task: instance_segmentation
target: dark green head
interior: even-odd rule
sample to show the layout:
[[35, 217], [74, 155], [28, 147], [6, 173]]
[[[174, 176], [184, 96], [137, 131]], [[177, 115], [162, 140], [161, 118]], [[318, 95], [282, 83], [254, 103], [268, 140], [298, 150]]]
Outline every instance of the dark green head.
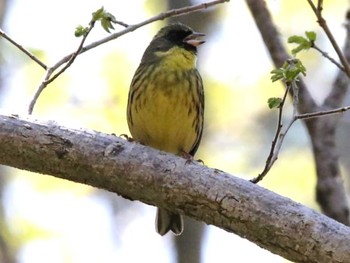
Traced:
[[165, 52], [176, 46], [182, 48], [195, 54], [197, 53], [197, 47], [205, 42], [205, 41], [197, 39], [200, 37], [205, 35], [204, 34], [195, 32], [189, 27], [183, 24], [179, 23], [175, 23], [164, 27], [156, 34], [147, 48], [143, 56], [142, 61], [145, 62], [151, 62], [159, 58], [158, 57], [155, 52]]

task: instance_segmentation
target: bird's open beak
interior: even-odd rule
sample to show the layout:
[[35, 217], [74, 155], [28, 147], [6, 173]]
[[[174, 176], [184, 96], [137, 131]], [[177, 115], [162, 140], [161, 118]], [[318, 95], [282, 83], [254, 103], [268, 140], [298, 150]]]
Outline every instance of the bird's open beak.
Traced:
[[188, 36], [185, 38], [184, 38], [183, 42], [191, 45], [195, 47], [196, 47], [206, 42], [204, 40], [200, 40], [197, 38], [204, 36], [205, 36], [205, 34], [196, 32], [194, 32]]

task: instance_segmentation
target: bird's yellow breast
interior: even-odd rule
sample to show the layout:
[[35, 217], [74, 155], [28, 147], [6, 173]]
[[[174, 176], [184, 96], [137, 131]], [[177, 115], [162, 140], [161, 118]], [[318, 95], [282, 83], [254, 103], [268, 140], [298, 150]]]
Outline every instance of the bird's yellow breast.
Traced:
[[132, 107], [131, 108], [132, 123], [129, 122], [130, 130], [134, 139], [146, 145], [165, 151], [178, 154], [182, 151], [189, 152], [192, 148], [197, 139], [196, 123], [198, 116], [195, 102], [199, 100], [196, 86], [195, 59], [195, 55], [185, 50], [177, 48], [173, 48], [166, 52], [158, 54], [162, 57], [158, 65], [155, 66], [147, 78], [150, 81], [144, 81], [143, 86], [139, 89]]
[[174, 70], [188, 70], [192, 69], [196, 67], [196, 57], [194, 53], [186, 50], [182, 48], [176, 46], [172, 48], [165, 52], [161, 52], [161, 51], [155, 53], [157, 56], [161, 58], [160, 65], [161, 63], [162, 67], [168, 68]]

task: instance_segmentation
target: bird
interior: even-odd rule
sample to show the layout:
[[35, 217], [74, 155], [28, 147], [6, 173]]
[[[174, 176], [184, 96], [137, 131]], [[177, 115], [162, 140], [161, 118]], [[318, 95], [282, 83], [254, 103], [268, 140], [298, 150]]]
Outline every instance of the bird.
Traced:
[[[132, 79], [128, 95], [127, 120], [130, 132], [134, 141], [145, 145], [189, 159], [193, 158], [201, 142], [204, 120], [204, 92], [202, 79], [196, 67], [197, 53], [197, 47], [206, 42], [200, 39], [206, 34], [196, 32], [187, 25], [177, 22], [161, 28], [145, 50], [140, 63]], [[156, 231], [162, 236], [171, 231], [176, 235], [183, 233], [184, 225], [182, 216], [166, 209], [158, 208], [156, 218]]]

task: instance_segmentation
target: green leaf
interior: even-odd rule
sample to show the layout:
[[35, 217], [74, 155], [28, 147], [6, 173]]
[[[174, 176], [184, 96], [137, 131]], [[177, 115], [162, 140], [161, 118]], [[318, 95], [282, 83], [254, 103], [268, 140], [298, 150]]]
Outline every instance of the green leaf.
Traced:
[[108, 32], [109, 33], [110, 33], [110, 29], [114, 30], [114, 27], [112, 23], [116, 23], [116, 19], [115, 19], [114, 15], [113, 15], [110, 13], [106, 12], [104, 16], [101, 20], [101, 24], [104, 30]]
[[91, 21], [93, 22], [101, 20], [104, 16], [105, 15], [105, 11], [103, 5], [101, 8], [92, 13], [92, 19]]
[[297, 81], [299, 74], [303, 74], [305, 77], [306, 73], [306, 69], [302, 63], [299, 59], [293, 58], [294, 59], [289, 59], [285, 62], [281, 68], [272, 70], [271, 73], [272, 74], [271, 78], [272, 82], [274, 82], [281, 79], [286, 82], [288, 82]]
[[301, 51], [303, 50], [307, 50], [311, 48], [313, 46], [316, 39], [316, 33], [312, 31], [307, 31], [305, 32], [306, 38], [302, 36], [297, 36], [295, 35], [288, 38], [288, 43], [294, 44], [298, 44], [299, 45], [295, 48], [291, 50], [292, 54], [295, 55]]
[[304, 75], [305, 77], [306, 73], [306, 69], [302, 63], [299, 59], [293, 58], [295, 59], [291, 59], [287, 60], [284, 66], [285, 70], [285, 81], [288, 82], [296, 81], [300, 73]]
[[307, 43], [308, 41], [309, 40], [301, 36], [297, 36], [295, 35], [288, 38], [288, 43], [303, 44]]
[[314, 44], [310, 42], [306, 42], [304, 43], [303, 43], [298, 46], [291, 51], [293, 55], [295, 55], [301, 51], [303, 50], [307, 50]]
[[307, 50], [311, 47], [308, 45], [300, 45], [295, 48], [291, 50], [291, 52], [294, 56], [295, 55], [301, 51], [303, 50]]
[[278, 68], [280, 69], [275, 69], [270, 72], [272, 74], [271, 78], [272, 82], [275, 82], [276, 81], [284, 78], [284, 69], [282, 68]]
[[114, 15], [108, 12], [106, 12], [106, 18], [107, 18], [111, 21], [109, 22], [116, 23], [117, 23], [117, 21]]
[[309, 41], [313, 42], [316, 41], [316, 37], [317, 37], [316, 33], [313, 31], [306, 31], [305, 34]]
[[282, 101], [282, 99], [281, 98], [271, 97], [273, 98], [269, 98], [268, 101], [268, 106], [270, 109], [277, 108], [279, 107]]
[[110, 33], [111, 28], [113, 31], [114, 29], [113, 23], [116, 23], [116, 19], [115, 19], [114, 15], [108, 12], [102, 7], [96, 11], [92, 13], [92, 19], [90, 23], [93, 24], [97, 21], [100, 21], [102, 28], [109, 33]]
[[88, 32], [89, 28], [88, 27], [84, 27], [80, 25], [79, 24], [76, 28], [74, 33], [76, 37], [80, 37], [84, 35]]

